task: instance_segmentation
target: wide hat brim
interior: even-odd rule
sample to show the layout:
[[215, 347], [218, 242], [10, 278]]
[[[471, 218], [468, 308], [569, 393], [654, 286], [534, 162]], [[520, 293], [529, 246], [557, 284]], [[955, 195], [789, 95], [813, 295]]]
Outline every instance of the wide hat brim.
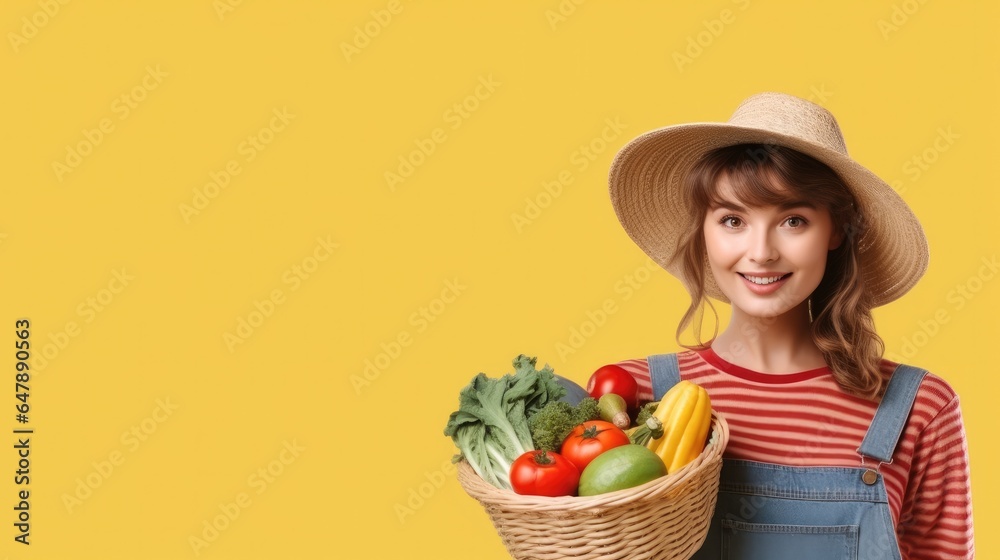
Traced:
[[[682, 229], [690, 214], [681, 195], [682, 183], [690, 170], [705, 154], [719, 147], [748, 143], [785, 146], [806, 154], [824, 163], [837, 173], [854, 195], [859, 207], [862, 227], [857, 240], [862, 267], [861, 278], [873, 308], [894, 301], [913, 287], [927, 269], [929, 254], [926, 238], [919, 222], [909, 207], [891, 186], [847, 155], [839, 128], [831, 115], [823, 109], [804, 100], [782, 94], [760, 94], [745, 101], [730, 120], [724, 123], [691, 123], [665, 127], [647, 132], [632, 140], [617, 153], [610, 170], [609, 187], [612, 204], [619, 220], [630, 237], [652, 259], [675, 276], [683, 279], [681, 258], [672, 263]], [[824, 126], [834, 129], [815, 133], [802, 129], [815, 123], [802, 123], [802, 115], [792, 113], [790, 123], [782, 115], [804, 109], [809, 113], [823, 113], [830, 122]], [[705, 273], [706, 295], [728, 303], [706, 263]], [[757, 113], [766, 104], [777, 116], [760, 115], [747, 117], [747, 110]], [[803, 117], [807, 121], [816, 120], [815, 114]]]

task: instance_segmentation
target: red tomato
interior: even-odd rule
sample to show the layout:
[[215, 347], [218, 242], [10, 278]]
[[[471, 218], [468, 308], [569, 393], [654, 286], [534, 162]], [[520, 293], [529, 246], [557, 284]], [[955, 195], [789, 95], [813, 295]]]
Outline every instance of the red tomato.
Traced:
[[587, 392], [594, 398], [598, 399], [606, 393], [615, 393], [624, 398], [629, 410], [635, 410], [638, 406], [638, 385], [634, 377], [620, 366], [611, 364], [603, 366], [594, 372], [588, 381]]
[[557, 453], [533, 450], [520, 455], [512, 464], [510, 472], [510, 481], [513, 489], [516, 493], [524, 495], [559, 496], [575, 495], [577, 489], [581, 472], [573, 464]]
[[578, 468], [581, 473], [591, 461], [603, 452], [613, 448], [631, 443], [627, 434], [612, 423], [599, 420], [585, 422], [574, 429], [562, 444], [561, 452], [564, 457]]

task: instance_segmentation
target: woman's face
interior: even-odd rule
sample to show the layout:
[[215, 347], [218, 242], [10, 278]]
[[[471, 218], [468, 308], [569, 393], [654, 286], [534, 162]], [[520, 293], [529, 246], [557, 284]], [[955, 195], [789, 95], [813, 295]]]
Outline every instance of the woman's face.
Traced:
[[707, 254], [712, 273], [722, 293], [728, 297], [734, 308], [750, 316], [762, 318], [778, 317], [801, 305], [818, 286], [824, 275], [828, 252], [840, 244], [843, 237], [835, 232], [829, 212], [825, 209], [815, 207], [806, 201], [789, 200], [785, 206], [746, 207], [735, 198], [727, 179], [723, 176], [719, 184], [721, 203], [708, 209], [703, 226]]

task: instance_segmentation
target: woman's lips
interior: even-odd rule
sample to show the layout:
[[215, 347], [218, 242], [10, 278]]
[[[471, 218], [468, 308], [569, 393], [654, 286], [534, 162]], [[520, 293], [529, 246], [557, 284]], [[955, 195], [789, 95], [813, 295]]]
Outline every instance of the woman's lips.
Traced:
[[760, 275], [745, 275], [740, 273], [741, 278], [750, 291], [758, 295], [768, 295], [778, 290], [787, 280], [791, 275], [791, 273], [782, 274]]

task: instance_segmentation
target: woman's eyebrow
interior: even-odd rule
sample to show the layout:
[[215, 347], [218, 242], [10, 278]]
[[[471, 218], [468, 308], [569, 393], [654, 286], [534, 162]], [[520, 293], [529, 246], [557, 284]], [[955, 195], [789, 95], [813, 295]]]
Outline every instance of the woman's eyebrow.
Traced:
[[[779, 203], [776, 207], [783, 211], [798, 208], [806, 208], [814, 210], [818, 209], [817, 205], [810, 201], [806, 200], [790, 200]], [[710, 206], [711, 210], [724, 209], [736, 212], [747, 212], [746, 208], [735, 202], [727, 200], [720, 200], [713, 202]]]
[[724, 209], [736, 212], [747, 212], [746, 208], [734, 202], [726, 200], [713, 201], [709, 208], [713, 210]]
[[806, 200], [792, 200], [786, 201], [777, 206], [782, 210], [788, 210], [796, 208], [808, 208], [813, 210], [817, 210], [819, 208], [813, 202]]

